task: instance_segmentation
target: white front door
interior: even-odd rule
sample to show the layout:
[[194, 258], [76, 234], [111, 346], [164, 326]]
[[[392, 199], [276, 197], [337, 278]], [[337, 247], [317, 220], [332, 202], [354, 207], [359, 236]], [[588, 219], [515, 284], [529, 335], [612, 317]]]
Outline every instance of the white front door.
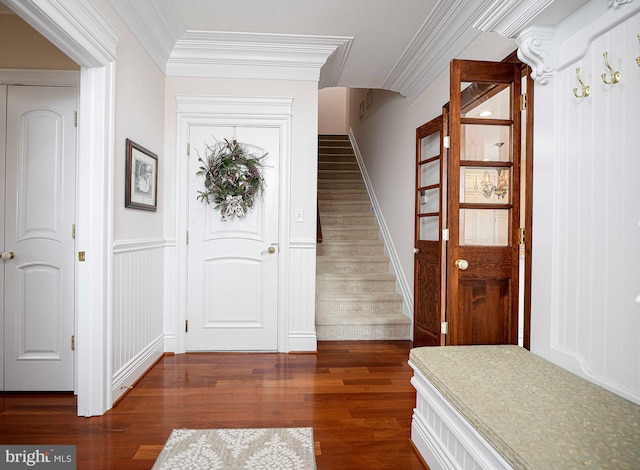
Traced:
[[[188, 268], [188, 327], [186, 345], [188, 351], [216, 351], [225, 350], [248, 351], [276, 351], [278, 346], [278, 244], [278, 217], [280, 130], [276, 127], [240, 127], [206, 125], [190, 127], [189, 135], [190, 151], [189, 175]], [[215, 203], [207, 205], [197, 199], [198, 192], [203, 189], [204, 177], [195, 175], [201, 164], [197, 159], [206, 157], [206, 145], [235, 137], [238, 142], [249, 145], [260, 153], [267, 152], [262, 168], [265, 184], [263, 195], [256, 199], [253, 209], [243, 217], [222, 221], [219, 210], [214, 209]]]
[[75, 209], [75, 169], [76, 129], [74, 123], [77, 89], [73, 87], [7, 86], [6, 104], [6, 163], [4, 252], [14, 252], [15, 258], [3, 260], [4, 276], [4, 391], [70, 391], [74, 389], [74, 354], [72, 348], [72, 337], [74, 333], [74, 295], [75, 289], [73, 228]]

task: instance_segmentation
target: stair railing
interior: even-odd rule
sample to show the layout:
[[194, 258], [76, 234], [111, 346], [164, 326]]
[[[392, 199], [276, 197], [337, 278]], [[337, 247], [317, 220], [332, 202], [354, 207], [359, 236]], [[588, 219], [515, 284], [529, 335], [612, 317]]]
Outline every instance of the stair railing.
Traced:
[[317, 244], [322, 243], [323, 238], [322, 233], [321, 221], [319, 211], [319, 206], [317, 203]]

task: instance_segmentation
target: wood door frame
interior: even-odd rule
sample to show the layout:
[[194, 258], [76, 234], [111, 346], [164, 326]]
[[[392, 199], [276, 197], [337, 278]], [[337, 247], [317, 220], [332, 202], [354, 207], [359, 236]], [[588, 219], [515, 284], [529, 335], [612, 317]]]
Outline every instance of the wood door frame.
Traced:
[[[461, 245], [460, 209], [451, 213], [448, 222], [451, 237], [447, 247], [447, 263], [450, 268], [455, 258], [462, 259], [472, 255], [471, 271], [467, 272], [463, 268], [450, 270], [447, 277], [447, 322], [449, 329], [446, 339], [446, 344], [476, 344], [476, 341], [518, 344], [520, 243], [519, 239], [521, 195], [520, 191], [522, 130], [520, 126], [521, 116], [518, 104], [520, 100], [522, 79], [520, 69], [517, 65], [507, 61], [499, 62], [453, 60], [450, 66], [450, 104], [452, 108], [449, 131], [451, 143], [451, 152], [449, 164], [449, 203], [459, 208], [498, 209], [509, 209], [507, 246]], [[462, 167], [473, 166], [472, 163], [483, 166], [510, 168], [510, 200], [500, 205], [460, 202], [460, 184], [451, 184], [451, 180], [458, 181]], [[518, 158], [511, 158], [509, 162], [491, 161], [486, 164], [462, 154], [462, 127], [464, 122], [471, 125], [497, 125], [510, 127], [510, 152]], [[509, 118], [486, 120], [461, 116], [466, 106], [471, 105], [483, 97], [503, 90], [509, 84]], [[486, 309], [482, 301], [474, 311], [484, 316], [482, 322], [491, 318], [492, 328], [476, 330], [462, 318], [466, 310], [461, 306], [459, 289], [463, 281], [465, 285], [466, 305], [476, 304], [475, 296], [485, 299], [492, 298], [501, 310], [499, 316]], [[459, 84], [473, 81], [473, 87], [460, 91]], [[486, 271], [492, 265], [490, 273]]]

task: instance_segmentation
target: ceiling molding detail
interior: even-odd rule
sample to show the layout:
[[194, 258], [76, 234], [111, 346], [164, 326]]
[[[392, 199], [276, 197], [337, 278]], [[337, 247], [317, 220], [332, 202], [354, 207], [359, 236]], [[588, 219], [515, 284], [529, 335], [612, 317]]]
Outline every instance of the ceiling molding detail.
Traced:
[[459, 55], [481, 32], [471, 27], [481, 13], [486, 11], [495, 4], [496, 0], [440, 0], [432, 12], [426, 19], [404, 52], [383, 83], [382, 88], [396, 91], [413, 101], [448, 65], [450, 60]]
[[348, 51], [352, 38], [348, 37], [253, 33], [194, 31], [187, 31], [176, 43], [167, 63], [166, 75], [175, 76], [230, 78], [281, 79], [319, 81], [321, 68], [335, 51], [340, 50], [338, 61], [334, 60], [328, 73], [335, 77], [340, 75], [345, 55]]
[[492, 31], [497, 33], [506, 38], [513, 38], [522, 30], [539, 14], [546, 8], [556, 0], [496, 0], [475, 23], [473, 27], [485, 32]]
[[83, 0], [60, 0], [55, 2], [48, 0], [3, 0], [3, 3], [57, 47], [81, 66], [92, 67], [98, 67], [107, 65], [115, 60], [118, 35], [91, 3]]
[[553, 78], [554, 72], [553, 62], [554, 50], [555, 28], [551, 27], [530, 27], [522, 31], [515, 40], [518, 47], [517, 55], [519, 59], [530, 66], [532, 70], [531, 77], [541, 84], [545, 84]]
[[332, 87], [337, 86], [345, 66], [346, 61], [353, 41], [353, 37], [343, 37], [345, 41], [338, 45], [336, 49], [329, 57], [321, 69], [319, 84], [319, 88]]
[[165, 73], [167, 62], [175, 43], [182, 35], [186, 29], [179, 17], [172, 2], [168, 0], [138, 0], [134, 2], [129, 0], [108, 0], [111, 5], [161, 70]]

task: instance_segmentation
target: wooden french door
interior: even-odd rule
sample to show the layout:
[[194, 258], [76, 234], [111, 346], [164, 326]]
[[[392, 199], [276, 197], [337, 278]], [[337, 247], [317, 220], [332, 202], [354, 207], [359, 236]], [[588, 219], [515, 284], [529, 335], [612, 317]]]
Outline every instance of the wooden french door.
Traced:
[[516, 344], [518, 320], [518, 281], [520, 234], [520, 183], [521, 121], [520, 116], [521, 64], [454, 60], [451, 64], [449, 133], [451, 142], [448, 165], [448, 223], [450, 238], [447, 248], [447, 311], [448, 333], [446, 343], [450, 345], [481, 344]]
[[441, 115], [416, 129], [416, 193], [415, 206], [416, 210], [415, 233], [414, 291], [415, 295], [414, 318], [414, 346], [434, 346], [442, 344], [441, 324], [444, 320], [446, 295], [445, 288], [445, 271], [443, 261], [446, 256], [446, 242], [442, 237], [443, 228], [446, 224], [446, 149], [443, 144], [443, 138], [446, 132], [446, 114]]

